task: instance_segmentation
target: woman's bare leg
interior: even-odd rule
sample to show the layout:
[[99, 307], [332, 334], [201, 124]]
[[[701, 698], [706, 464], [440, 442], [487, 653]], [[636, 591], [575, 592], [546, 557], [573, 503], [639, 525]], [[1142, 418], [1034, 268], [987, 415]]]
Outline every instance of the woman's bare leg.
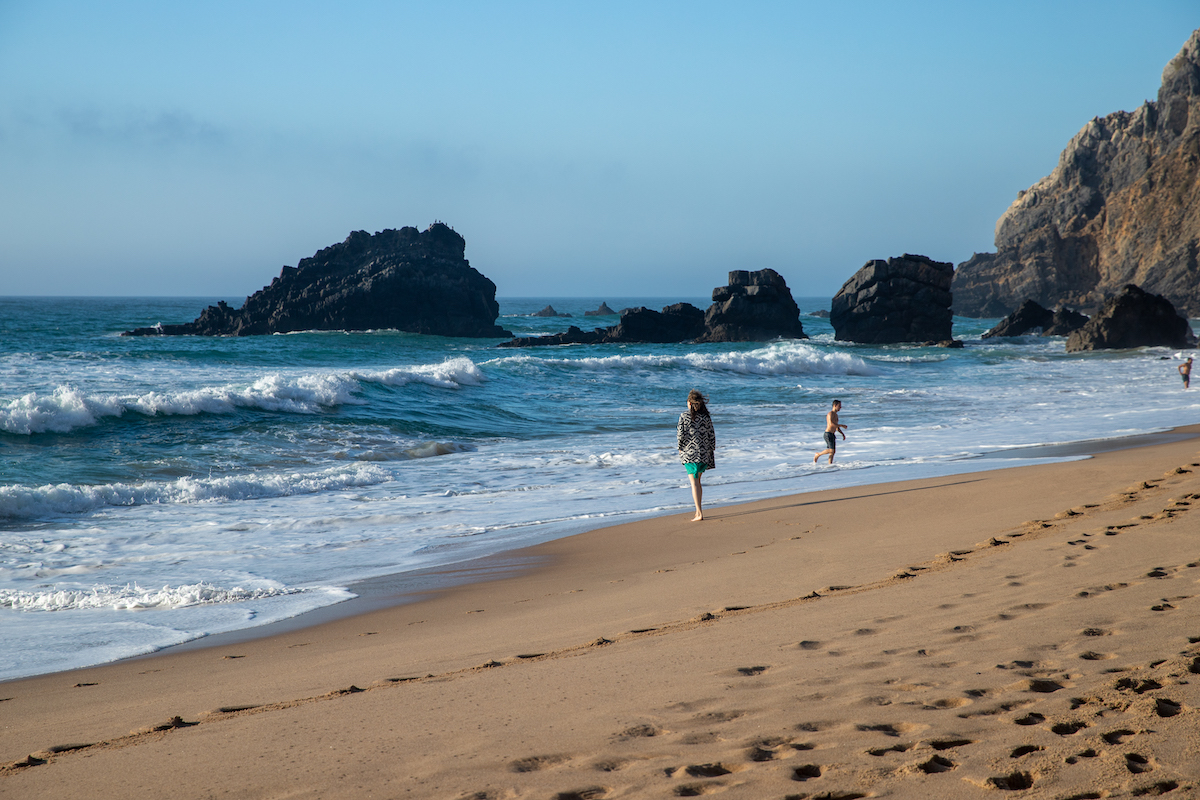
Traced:
[[691, 483], [691, 487], [696, 510], [696, 514], [692, 521], [699, 521], [703, 520], [702, 501], [702, 488], [700, 476], [696, 475], [689, 475], [689, 479]]

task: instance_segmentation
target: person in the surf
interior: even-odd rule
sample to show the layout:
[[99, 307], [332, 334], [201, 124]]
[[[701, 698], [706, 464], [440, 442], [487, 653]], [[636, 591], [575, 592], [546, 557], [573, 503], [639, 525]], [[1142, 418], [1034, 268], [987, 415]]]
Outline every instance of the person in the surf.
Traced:
[[844, 432], [848, 425], [840, 423], [838, 413], [842, 406], [841, 400], [834, 399], [831, 409], [826, 416], [826, 426], [824, 434], [826, 449], [816, 454], [813, 459], [814, 465], [822, 455], [828, 455], [828, 463], [832, 465], [836, 451], [836, 435], [840, 433], [843, 440], [847, 439]]

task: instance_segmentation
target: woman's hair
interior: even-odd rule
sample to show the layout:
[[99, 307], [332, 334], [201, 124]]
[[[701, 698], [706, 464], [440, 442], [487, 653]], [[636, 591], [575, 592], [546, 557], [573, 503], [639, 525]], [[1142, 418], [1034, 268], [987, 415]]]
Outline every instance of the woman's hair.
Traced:
[[[693, 417], [698, 414], [706, 417], [710, 415], [706, 405], [708, 398], [696, 389], [691, 389], [688, 395], [689, 410]], [[692, 404], [695, 404], [695, 409], [691, 408]]]

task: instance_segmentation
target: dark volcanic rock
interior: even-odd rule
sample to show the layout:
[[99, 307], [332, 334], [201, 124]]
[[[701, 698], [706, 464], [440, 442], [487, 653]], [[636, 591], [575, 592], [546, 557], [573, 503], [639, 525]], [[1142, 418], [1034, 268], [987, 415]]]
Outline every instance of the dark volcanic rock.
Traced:
[[1040, 332], [1045, 328], [1050, 326], [1053, 321], [1054, 312], [1050, 311], [1031, 299], [1027, 299], [1017, 310], [1007, 316], [998, 324], [983, 334], [981, 338], [1006, 337], [1022, 336], [1032, 331]]
[[933, 261], [925, 256], [906, 254], [900, 258], [870, 261], [845, 283], [833, 299], [830, 318], [837, 340], [873, 344], [951, 340], [952, 313], [950, 288], [954, 269], [952, 264]]
[[512, 335], [494, 324], [499, 312], [495, 284], [469, 265], [465, 257], [465, 240], [443, 223], [435, 223], [422, 233], [412, 227], [385, 230], [372, 235], [357, 230], [342, 243], [324, 249], [293, 267], [284, 267], [279, 277], [250, 297], [237, 311], [223, 302], [205, 309], [193, 323], [129, 330], [123, 335], [254, 335], [309, 330], [350, 330], [391, 329], [433, 335], [488, 338]]
[[560, 313], [555, 310], [552, 305], [547, 305], [545, 308], [537, 312], [532, 313], [530, 316], [541, 317], [571, 317], [571, 314], [565, 313]]
[[995, 253], [976, 254], [957, 268], [953, 288], [956, 313], [966, 316], [1004, 316], [1030, 297], [1046, 308], [1066, 304], [1087, 309], [1098, 307], [1103, 298], [1132, 283], [1163, 296], [1188, 315], [1200, 314], [1200, 29], [1165, 68], [1156, 101], [1144, 104], [1131, 113], [1122, 111], [1089, 121], [1067, 146], [1051, 174], [1021, 193], [996, 224]]
[[1054, 312], [1050, 325], [1043, 328], [1042, 336], [1067, 336], [1087, 323], [1090, 319], [1085, 315], [1063, 306]]
[[1088, 317], [1065, 307], [1053, 312], [1032, 300], [1026, 300], [1016, 311], [1006, 317], [994, 327], [983, 334], [981, 338], [1004, 337], [1013, 337], [1033, 333], [1045, 336], [1066, 336], [1083, 325], [1088, 321]]
[[688, 303], [678, 303], [662, 308], [662, 313], [643, 307], [623, 311], [618, 325], [608, 329], [610, 341], [619, 342], [667, 343], [686, 341], [696, 339], [704, 333], [705, 314], [701, 310]]
[[1193, 347], [1196, 341], [1187, 320], [1179, 315], [1170, 301], [1160, 295], [1151, 294], [1134, 285], [1127, 285], [1117, 295], [1106, 300], [1100, 312], [1087, 323], [1069, 336], [1066, 343], [1066, 351], [1071, 352], [1104, 349], [1123, 349], [1150, 346], [1177, 348]]
[[606, 302], [602, 302], [596, 311], [585, 311], [584, 316], [604, 316], [613, 315], [617, 313], [607, 306]]
[[817, 318], [828, 319], [830, 316], [830, 312], [824, 309], [820, 309], [809, 313], [811, 314], [809, 315]]
[[571, 344], [636, 343], [670, 343], [694, 340], [704, 332], [704, 312], [685, 302], [664, 307], [660, 313], [644, 307], [625, 309], [618, 325], [586, 332], [575, 326], [570, 326], [566, 333], [544, 336], [515, 338], [510, 341], [500, 343], [498, 347], [523, 347]]
[[597, 328], [590, 332], [586, 332], [576, 326], [571, 325], [566, 332], [532, 337], [520, 337], [499, 343], [497, 347], [525, 347], [576, 344], [598, 344], [606, 342], [607, 330], [602, 328]]
[[698, 342], [730, 342], [767, 341], [778, 338], [807, 339], [799, 318], [799, 310], [784, 279], [773, 268], [757, 271], [738, 270], [729, 272], [728, 285], [714, 289], [712, 296], [713, 303], [704, 316], [704, 333], [698, 338]]

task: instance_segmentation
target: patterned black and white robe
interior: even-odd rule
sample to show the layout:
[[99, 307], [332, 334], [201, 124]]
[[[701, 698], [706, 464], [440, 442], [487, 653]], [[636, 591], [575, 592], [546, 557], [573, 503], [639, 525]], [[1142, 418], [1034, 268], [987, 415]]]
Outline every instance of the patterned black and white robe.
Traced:
[[710, 416], [697, 414], [693, 417], [690, 410], [682, 413], [679, 419], [677, 435], [679, 456], [682, 464], [693, 463], [703, 463], [707, 469], [715, 468], [715, 453], [716, 441], [714, 428]]

